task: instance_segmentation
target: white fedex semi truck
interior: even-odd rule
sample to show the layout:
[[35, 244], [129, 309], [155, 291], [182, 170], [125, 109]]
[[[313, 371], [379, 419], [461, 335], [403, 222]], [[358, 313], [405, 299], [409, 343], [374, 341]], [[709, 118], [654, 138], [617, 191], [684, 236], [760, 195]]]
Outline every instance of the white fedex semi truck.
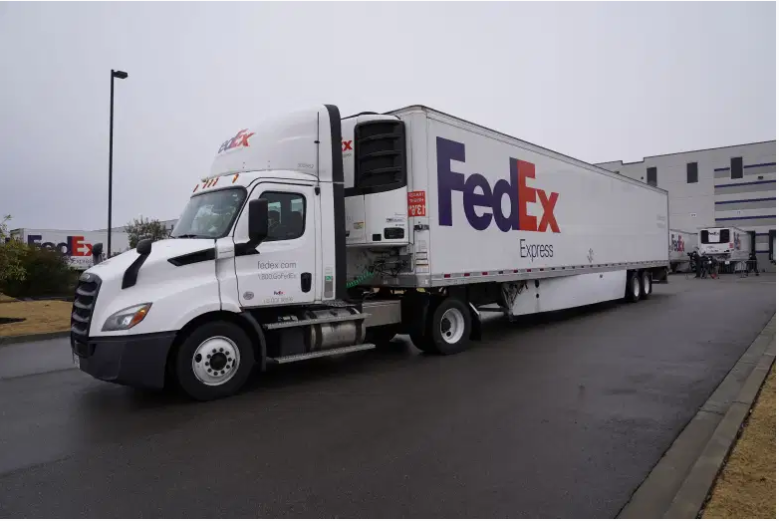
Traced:
[[753, 238], [752, 233], [735, 227], [714, 227], [699, 230], [699, 250], [701, 255], [707, 255], [724, 262], [747, 261], [753, 249]]
[[207, 400], [232, 394], [242, 386], [253, 368], [370, 349], [389, 342], [396, 333], [407, 333], [423, 352], [456, 354], [481, 335], [481, 309], [498, 306], [511, 317], [621, 299], [636, 302], [652, 293], [652, 278], [668, 269], [668, 197], [665, 191], [420, 105], [384, 114], [364, 113], [341, 120], [337, 107], [326, 105], [273, 119], [237, 133], [220, 146], [210, 175], [197, 184], [169, 240], [139, 243], [138, 248], [90, 268], [79, 280], [72, 315], [72, 350], [81, 369], [99, 379], [136, 386], [159, 387], [172, 380], [194, 399]]
[[669, 253], [670, 271], [675, 272], [681, 270], [690, 270], [690, 255], [697, 246], [698, 240], [697, 234], [693, 232], [688, 232], [672, 229], [669, 232]]

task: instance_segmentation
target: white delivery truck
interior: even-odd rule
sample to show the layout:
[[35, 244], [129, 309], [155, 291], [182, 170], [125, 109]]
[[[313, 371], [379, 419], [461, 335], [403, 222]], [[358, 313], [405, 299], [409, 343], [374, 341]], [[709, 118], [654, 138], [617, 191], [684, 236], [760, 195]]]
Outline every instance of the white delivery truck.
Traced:
[[[93, 265], [93, 245], [107, 242], [107, 232], [75, 230], [37, 229], [21, 228], [10, 231], [11, 238], [21, 241], [27, 244], [59, 251], [64, 255], [70, 268], [78, 270], [85, 270]], [[124, 232], [111, 232], [113, 253], [123, 252], [129, 249], [129, 235]]]
[[682, 270], [687, 272], [690, 268], [690, 258], [689, 254], [693, 252], [697, 245], [698, 239], [697, 234], [693, 232], [688, 232], [672, 229], [669, 232], [669, 253], [670, 271], [675, 272]]
[[721, 262], [728, 263], [748, 260], [749, 256], [753, 249], [753, 238], [752, 233], [735, 227], [713, 227], [711, 228], [704, 228], [699, 230], [699, 250], [701, 255], [706, 255], [712, 257]]
[[634, 303], [652, 293], [652, 277], [668, 269], [668, 197], [665, 191], [420, 105], [384, 114], [365, 113], [341, 120], [337, 107], [327, 105], [286, 115], [243, 130], [221, 144], [210, 175], [196, 185], [170, 239], [152, 243], [143, 240], [136, 249], [92, 267], [80, 278], [72, 313], [72, 348], [80, 369], [102, 380], [154, 388], [173, 380], [194, 399], [207, 400], [232, 394], [242, 386], [252, 368], [370, 349], [388, 342], [397, 333], [408, 333], [417, 347], [428, 353], [451, 354], [464, 350], [481, 332], [481, 309], [498, 304], [511, 317], [621, 299]]

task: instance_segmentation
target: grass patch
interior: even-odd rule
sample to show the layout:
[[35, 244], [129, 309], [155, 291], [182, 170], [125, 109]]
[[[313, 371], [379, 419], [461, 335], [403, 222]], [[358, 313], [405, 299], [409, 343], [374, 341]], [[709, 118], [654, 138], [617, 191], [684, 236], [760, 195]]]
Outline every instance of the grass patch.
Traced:
[[710, 499], [703, 513], [703, 518], [776, 519], [776, 369], [775, 364], [765, 382], [741, 435], [717, 480]]
[[9, 318], [23, 318], [25, 321], [4, 324], [0, 324], [0, 336], [13, 336], [70, 331], [70, 318], [72, 307], [72, 302], [53, 301], [32, 301], [0, 302], [0, 317]]

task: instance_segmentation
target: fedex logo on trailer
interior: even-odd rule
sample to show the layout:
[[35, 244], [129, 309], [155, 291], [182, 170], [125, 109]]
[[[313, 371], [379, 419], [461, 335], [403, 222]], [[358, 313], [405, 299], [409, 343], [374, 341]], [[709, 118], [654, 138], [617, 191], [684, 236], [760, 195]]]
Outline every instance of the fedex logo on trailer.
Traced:
[[[535, 179], [535, 164], [509, 157], [509, 179], [499, 179], [493, 187], [485, 177], [478, 173], [467, 175], [451, 171], [451, 160], [465, 162], [465, 144], [443, 138], [437, 137], [436, 145], [437, 161], [439, 225], [452, 227], [452, 192], [457, 191], [462, 192], [464, 212], [470, 225], [480, 231], [488, 228], [493, 220], [499, 229], [504, 232], [512, 230], [561, 233], [554, 212], [560, 194], [556, 192], [548, 193], [541, 189], [528, 186], [527, 179]], [[527, 203], [540, 203], [543, 212], [540, 217], [528, 214]], [[509, 215], [504, 215], [502, 205], [503, 196], [508, 196], [511, 204], [511, 209]], [[477, 208], [484, 209], [477, 213]]]

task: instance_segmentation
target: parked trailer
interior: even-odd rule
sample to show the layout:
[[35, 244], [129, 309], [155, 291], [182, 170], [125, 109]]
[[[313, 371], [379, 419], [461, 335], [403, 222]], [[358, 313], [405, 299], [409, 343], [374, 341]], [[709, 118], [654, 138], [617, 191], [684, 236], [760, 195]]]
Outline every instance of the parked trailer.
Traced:
[[712, 227], [699, 230], [699, 247], [701, 255], [707, 255], [715, 258], [720, 262], [727, 262], [744, 261], [748, 260], [754, 246], [752, 233], [746, 231], [735, 227]]
[[327, 105], [286, 115], [238, 132], [220, 146], [210, 176], [197, 184], [169, 240], [141, 243], [132, 251], [89, 269], [81, 278], [74, 301], [71, 342], [79, 368], [100, 379], [137, 386], [160, 387], [170, 378], [194, 399], [206, 400], [231, 395], [243, 385], [252, 369], [385, 346], [396, 333], [409, 333], [415, 345], [426, 352], [445, 355], [460, 352], [481, 335], [481, 311], [497, 307], [510, 317], [622, 299], [635, 303], [651, 294], [653, 277], [668, 271], [668, 193], [566, 156], [419, 105], [384, 114], [362, 114], [341, 120], [337, 107]]
[[[107, 232], [76, 230], [37, 229], [21, 228], [10, 231], [10, 237], [28, 244], [59, 251], [65, 256], [67, 264], [73, 269], [80, 270], [85, 270], [93, 265], [93, 245], [107, 242]], [[111, 232], [113, 254], [114, 253], [127, 251], [130, 247], [128, 234], [124, 232]]]
[[698, 234], [693, 232], [688, 232], [672, 229], [669, 232], [669, 254], [670, 270], [673, 272], [690, 270], [690, 254], [694, 251], [698, 243]]

